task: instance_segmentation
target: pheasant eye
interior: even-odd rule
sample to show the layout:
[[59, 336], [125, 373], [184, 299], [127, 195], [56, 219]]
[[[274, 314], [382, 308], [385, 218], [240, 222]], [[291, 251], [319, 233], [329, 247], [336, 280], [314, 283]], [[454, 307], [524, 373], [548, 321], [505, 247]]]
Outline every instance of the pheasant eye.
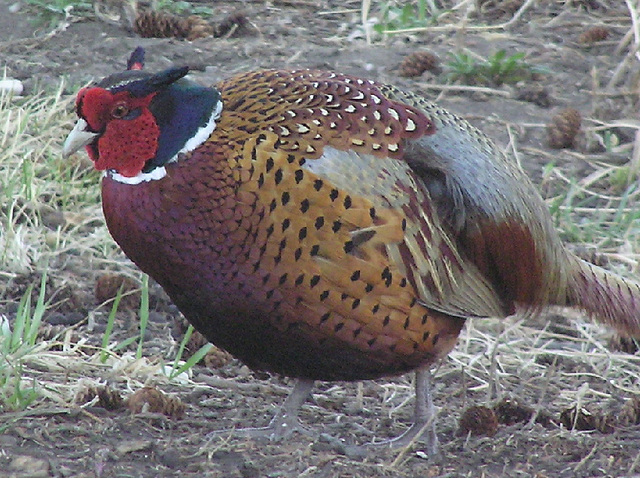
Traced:
[[129, 110], [128, 106], [124, 103], [116, 103], [111, 110], [111, 116], [114, 118], [118, 119], [122, 118], [128, 114]]

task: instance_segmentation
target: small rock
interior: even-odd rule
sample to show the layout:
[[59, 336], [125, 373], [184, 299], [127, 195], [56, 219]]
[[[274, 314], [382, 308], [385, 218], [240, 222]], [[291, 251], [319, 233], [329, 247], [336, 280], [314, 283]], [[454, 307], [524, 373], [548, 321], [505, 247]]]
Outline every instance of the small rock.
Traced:
[[13, 458], [8, 467], [9, 471], [17, 474], [16, 476], [33, 478], [48, 477], [50, 476], [50, 466], [48, 460], [37, 458], [27, 455], [20, 455]]
[[161, 463], [168, 468], [175, 469], [183, 466], [184, 460], [179, 453], [179, 452], [173, 449], [167, 449], [158, 453], [158, 458]]
[[149, 440], [133, 440], [129, 441], [126, 441], [116, 446], [116, 453], [120, 456], [130, 453], [135, 452], [151, 449], [153, 443]]
[[0, 79], [0, 94], [5, 94], [20, 95], [24, 92], [24, 87], [21, 81], [14, 79]]

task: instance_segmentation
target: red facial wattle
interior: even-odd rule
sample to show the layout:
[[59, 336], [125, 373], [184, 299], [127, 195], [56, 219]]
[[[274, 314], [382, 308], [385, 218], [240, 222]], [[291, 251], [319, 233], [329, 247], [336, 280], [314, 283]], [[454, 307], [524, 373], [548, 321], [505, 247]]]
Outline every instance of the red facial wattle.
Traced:
[[145, 109], [135, 120], [116, 120], [108, 123], [105, 131], [98, 140], [97, 146], [98, 156], [94, 161], [97, 170], [113, 169], [122, 175], [128, 177], [133, 177], [142, 171], [146, 162], [154, 157], [157, 151], [160, 131], [150, 110]]
[[98, 139], [86, 146], [87, 153], [94, 162], [97, 170], [113, 169], [123, 176], [131, 177], [140, 173], [147, 161], [153, 158], [157, 151], [160, 132], [155, 119], [147, 107], [155, 94], [140, 98], [133, 97], [126, 91], [114, 93], [102, 88], [94, 87], [81, 90], [76, 103], [78, 111], [85, 120], [90, 131], [99, 133]]

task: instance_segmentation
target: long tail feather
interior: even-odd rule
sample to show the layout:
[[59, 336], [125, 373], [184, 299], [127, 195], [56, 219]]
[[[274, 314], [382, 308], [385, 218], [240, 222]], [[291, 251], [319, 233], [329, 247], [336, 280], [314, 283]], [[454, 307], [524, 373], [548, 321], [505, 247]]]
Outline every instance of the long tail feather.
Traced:
[[631, 280], [625, 279], [606, 270], [577, 258], [577, 256], [570, 259], [575, 261], [574, 273], [569, 279], [566, 305], [579, 307], [585, 310], [598, 321], [613, 327], [623, 334], [635, 336], [640, 335], [640, 284]]

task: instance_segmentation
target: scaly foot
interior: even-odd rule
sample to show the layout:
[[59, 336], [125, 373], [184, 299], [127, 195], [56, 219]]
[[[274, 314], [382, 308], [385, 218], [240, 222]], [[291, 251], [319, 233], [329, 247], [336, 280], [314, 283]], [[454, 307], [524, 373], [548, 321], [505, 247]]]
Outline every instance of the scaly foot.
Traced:
[[266, 438], [272, 441], [278, 441], [287, 438], [296, 432], [309, 436], [315, 436], [317, 434], [301, 425], [298, 419], [299, 409], [309, 396], [314, 384], [314, 380], [308, 380], [298, 379], [295, 384], [293, 389], [282, 406], [271, 421], [266, 427], [250, 428], [242, 428], [227, 430], [216, 431], [211, 434], [215, 435], [226, 434], [233, 436], [240, 436], [254, 438]]
[[430, 456], [435, 456], [438, 452], [438, 441], [435, 429], [435, 422], [436, 414], [432, 399], [430, 388], [430, 373], [428, 369], [425, 368], [416, 370], [415, 375], [415, 397], [414, 420], [410, 428], [398, 437], [391, 439], [372, 443], [366, 446], [373, 447], [387, 446], [396, 449], [406, 447], [419, 440], [423, 441], [426, 445], [426, 453]]

